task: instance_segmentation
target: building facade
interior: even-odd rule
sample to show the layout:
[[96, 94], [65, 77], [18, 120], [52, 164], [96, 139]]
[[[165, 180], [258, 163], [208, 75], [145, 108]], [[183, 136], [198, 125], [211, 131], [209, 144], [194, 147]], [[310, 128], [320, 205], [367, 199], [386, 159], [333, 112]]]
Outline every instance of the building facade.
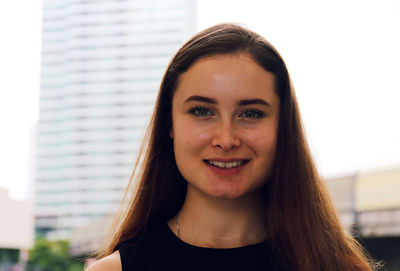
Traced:
[[1, 188], [0, 189], [0, 249], [30, 249], [33, 245], [34, 234], [33, 225], [33, 205], [31, 201], [24, 201], [12, 199], [9, 195], [8, 190]]
[[338, 177], [328, 179], [326, 183], [337, 211], [340, 220], [343, 226], [347, 232], [351, 232], [356, 220], [357, 213], [355, 207], [355, 184], [357, 176], [356, 174], [349, 175]]
[[351, 232], [361, 243], [372, 257], [374, 260], [381, 261], [384, 265], [384, 271], [400, 270], [400, 259], [399, 255], [400, 247], [400, 167], [376, 171], [365, 171], [337, 178], [331, 178], [326, 180], [338, 213], [345, 228]]
[[73, 229], [115, 212], [133, 168], [135, 157], [152, 111], [163, 73], [170, 59], [175, 52], [196, 30], [196, 9], [194, 0], [79, 0], [45, 0], [43, 10], [43, 32], [41, 78], [40, 106], [37, 145], [35, 192], [35, 225], [37, 234], [65, 236]]
[[364, 237], [400, 236], [400, 168], [387, 169], [376, 171], [365, 171], [334, 178], [327, 179], [326, 183], [342, 223], [347, 230], [352, 230], [352, 227], [356, 225], [360, 235]]

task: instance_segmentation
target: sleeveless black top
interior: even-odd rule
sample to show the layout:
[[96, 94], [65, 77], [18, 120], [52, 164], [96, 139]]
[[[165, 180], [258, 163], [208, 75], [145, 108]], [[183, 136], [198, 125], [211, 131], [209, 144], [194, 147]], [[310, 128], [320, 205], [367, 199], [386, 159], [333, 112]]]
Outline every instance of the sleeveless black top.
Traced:
[[121, 243], [118, 248], [120, 254], [123, 271], [144, 271], [167, 270], [179, 271], [216, 270], [220, 271], [225, 270], [233, 271], [238, 270], [279, 270], [268, 258], [268, 242], [236, 248], [225, 249], [207, 248], [194, 246], [184, 242], [174, 235], [166, 223], [161, 225], [157, 225], [150, 228], [138, 238]]

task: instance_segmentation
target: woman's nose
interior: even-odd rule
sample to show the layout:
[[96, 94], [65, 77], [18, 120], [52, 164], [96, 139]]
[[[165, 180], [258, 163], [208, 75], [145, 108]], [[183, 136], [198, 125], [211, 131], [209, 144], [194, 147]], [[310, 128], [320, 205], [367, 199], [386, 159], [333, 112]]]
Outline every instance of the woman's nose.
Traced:
[[216, 128], [216, 131], [214, 137], [212, 141], [212, 145], [225, 151], [228, 151], [239, 147], [240, 145], [240, 140], [236, 132], [235, 128], [230, 121], [225, 121], [223, 122], [221, 121]]

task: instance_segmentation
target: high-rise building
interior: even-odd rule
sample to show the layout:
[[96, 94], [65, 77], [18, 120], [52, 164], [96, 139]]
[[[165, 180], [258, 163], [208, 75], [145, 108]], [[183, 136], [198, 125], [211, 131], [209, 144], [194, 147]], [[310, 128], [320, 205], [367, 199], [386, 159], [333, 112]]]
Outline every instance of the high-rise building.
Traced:
[[40, 106], [36, 168], [35, 199], [35, 224], [38, 235], [51, 233], [60, 236], [67, 234], [74, 228], [84, 225], [93, 219], [111, 214], [116, 210], [134, 165], [135, 156], [153, 107], [163, 73], [169, 60], [182, 43], [196, 31], [196, 9], [194, 0], [44, 0]]

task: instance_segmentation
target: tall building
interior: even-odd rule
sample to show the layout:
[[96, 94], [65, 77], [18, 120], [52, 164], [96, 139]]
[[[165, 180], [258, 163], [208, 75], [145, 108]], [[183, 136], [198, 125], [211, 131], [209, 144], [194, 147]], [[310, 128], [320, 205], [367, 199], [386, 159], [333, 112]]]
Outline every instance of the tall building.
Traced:
[[135, 161], [135, 154], [138, 148], [153, 107], [163, 73], [169, 60], [182, 43], [196, 31], [196, 9], [194, 0], [44, 0], [40, 106], [36, 168], [35, 197], [35, 225], [37, 234], [52, 234], [62, 238], [73, 229], [86, 224], [93, 219], [109, 215], [115, 211], [121, 200], [122, 192], [128, 181]]

